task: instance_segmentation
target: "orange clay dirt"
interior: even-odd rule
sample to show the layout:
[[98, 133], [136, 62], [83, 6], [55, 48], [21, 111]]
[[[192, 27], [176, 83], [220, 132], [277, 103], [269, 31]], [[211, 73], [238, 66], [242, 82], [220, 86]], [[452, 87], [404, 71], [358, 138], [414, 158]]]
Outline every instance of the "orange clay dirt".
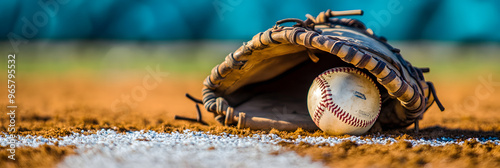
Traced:
[[[142, 79], [145, 74], [133, 74], [126, 77], [93, 76], [84, 73], [68, 75], [20, 76], [17, 81], [17, 91], [16, 96], [19, 108], [16, 117], [16, 134], [25, 135], [29, 134], [50, 137], [64, 136], [82, 130], [114, 129], [120, 132], [131, 130], [153, 130], [159, 132], [168, 132], [186, 129], [208, 131], [214, 134], [225, 132], [244, 136], [263, 133], [274, 133], [284, 138], [294, 138], [298, 136], [328, 136], [321, 131], [307, 132], [300, 130], [294, 132], [238, 130], [237, 128], [220, 126], [215, 123], [210, 113], [203, 111], [203, 119], [211, 125], [205, 126], [195, 123], [173, 120], [175, 114], [195, 118], [195, 104], [183, 96], [188, 92], [197, 97], [201, 96], [203, 76], [191, 76], [171, 74], [163, 79], [157, 87], [148, 91], [142, 101], [132, 101], [136, 105], [111, 107], [113, 103], [121, 100], [122, 95], [130, 95], [134, 88], [142, 86]], [[306, 155], [331, 167], [420, 167], [424, 166], [441, 167], [500, 167], [500, 146], [491, 144], [481, 145], [474, 141], [467, 141], [465, 145], [449, 145], [442, 147], [419, 146], [415, 147], [403, 142], [391, 145], [358, 145], [347, 142], [332, 147], [301, 144], [297, 145], [282, 143], [286, 150], [293, 150], [302, 155]], [[414, 133], [411, 126], [406, 130], [387, 131], [381, 133], [398, 139], [435, 138], [444, 136], [464, 138], [499, 136], [500, 130], [500, 86], [491, 86], [494, 90], [477, 98], [475, 89], [483, 84], [473, 75], [469, 80], [456, 80], [452, 77], [433, 79], [442, 102], [448, 109], [441, 113], [435, 105], [426, 113], [420, 124], [421, 130], [419, 134]], [[0, 167], [53, 167], [66, 155], [74, 153], [72, 147], [43, 146], [36, 148], [23, 147], [18, 149], [17, 162], [5, 160], [6, 150], [0, 150]], [[0, 132], [7, 132], [8, 120], [3, 115], [0, 119]], [[7, 102], [5, 96], [1, 96], [0, 102]], [[500, 81], [500, 77], [493, 76], [493, 81]], [[379, 134], [370, 134], [363, 137], [371, 137]], [[2, 109], [1, 113], [5, 114], [7, 109]], [[488, 72], [482, 75], [488, 78]], [[40, 158], [45, 158], [42, 165]]]

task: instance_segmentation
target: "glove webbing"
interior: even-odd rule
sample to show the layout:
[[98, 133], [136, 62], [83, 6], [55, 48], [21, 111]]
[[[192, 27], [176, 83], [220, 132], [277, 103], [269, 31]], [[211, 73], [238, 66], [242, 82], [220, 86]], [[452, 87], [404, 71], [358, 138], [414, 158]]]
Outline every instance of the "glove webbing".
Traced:
[[[334, 39], [327, 36], [323, 36], [312, 30], [317, 22], [319, 23], [318, 18], [314, 19], [309, 18], [305, 22], [298, 19], [287, 19], [279, 21], [275, 27], [264, 32], [254, 36], [252, 40], [244, 44], [236, 51], [228, 55], [223, 63], [222, 63], [213, 68], [211, 75], [207, 77], [204, 83], [203, 94], [203, 104], [208, 111], [218, 115], [223, 115], [230, 108], [232, 109], [222, 97], [216, 97], [215, 92], [219, 83], [230, 73], [234, 70], [244, 68], [245, 62], [254, 50], [262, 49], [272, 45], [287, 43], [299, 45], [328, 52], [340, 58], [344, 61], [354, 65], [358, 68], [369, 70], [377, 79], [377, 81], [387, 89], [390, 95], [396, 97], [408, 111], [407, 112], [408, 120], [414, 120], [421, 116], [426, 109], [428, 103], [436, 102], [441, 110], [445, 110], [437, 97], [433, 84], [429, 85], [430, 93], [434, 98], [434, 102], [427, 102], [427, 98], [424, 97], [419, 81], [422, 72], [411, 66], [406, 64], [404, 66], [418, 85], [410, 85], [408, 79], [403, 75], [389, 67], [386, 63], [386, 61], [400, 71], [402, 67], [389, 57], [368, 48], [360, 46], [338, 39]], [[289, 21], [293, 21], [299, 23], [294, 27], [283, 27], [277, 25]], [[349, 24], [364, 28], [364, 26], [359, 26], [350, 20], [345, 25]], [[383, 39], [375, 38], [386, 44]], [[397, 52], [397, 50], [391, 47], [392, 52]], [[383, 58], [385, 61], [379, 59], [373, 55]], [[337, 20], [337, 22], [342, 22], [342, 20]], [[365, 35], [370, 33], [365, 31]], [[420, 73], [416, 75], [411, 75], [415, 73]], [[308, 24], [313, 26], [312, 28]]]

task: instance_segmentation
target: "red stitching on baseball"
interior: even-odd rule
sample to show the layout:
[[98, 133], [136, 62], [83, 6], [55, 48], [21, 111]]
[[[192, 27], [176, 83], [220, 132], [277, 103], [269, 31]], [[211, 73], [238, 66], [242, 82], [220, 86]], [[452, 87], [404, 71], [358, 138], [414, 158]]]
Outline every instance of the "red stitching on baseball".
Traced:
[[[332, 101], [333, 100], [330, 88], [330, 86], [325, 79], [322, 78], [322, 76], [327, 75], [334, 73], [341, 72], [354, 72], [369, 79], [372, 84], [377, 87], [371, 78], [364, 73], [354, 68], [344, 67], [339, 67], [337, 68], [333, 68], [326, 71], [319, 75], [315, 80], [318, 84], [321, 91], [322, 96], [319, 104], [314, 111], [314, 115], [313, 120], [319, 128], [319, 121], [323, 114], [325, 109], [328, 109], [332, 113], [340, 120], [345, 123], [351, 126], [358, 127], [366, 127], [372, 124], [377, 120], [380, 113], [378, 113], [376, 117], [369, 121], [360, 119], [346, 112], [339, 106]], [[381, 99], [379, 96], [379, 112], [381, 107]]]

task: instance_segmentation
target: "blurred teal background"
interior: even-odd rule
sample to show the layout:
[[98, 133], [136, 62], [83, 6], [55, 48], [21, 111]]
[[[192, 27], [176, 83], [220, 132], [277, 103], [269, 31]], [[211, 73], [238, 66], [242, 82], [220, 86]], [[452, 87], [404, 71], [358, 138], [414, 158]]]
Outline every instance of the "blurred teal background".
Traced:
[[17, 39], [59, 39], [138, 40], [222, 40], [249, 40], [252, 36], [273, 26], [276, 21], [285, 18], [294, 18], [305, 19], [304, 15], [308, 13], [315, 16], [320, 12], [328, 9], [337, 10], [363, 9], [366, 15], [354, 17], [364, 22], [378, 34], [386, 37], [390, 40], [427, 40], [465, 42], [500, 42], [500, 34], [497, 30], [500, 25], [500, 1], [496, 0], [388, 0], [384, 1], [346, 0], [320, 0], [316, 1], [282, 0], [134, 0], [1, 0], [0, 5], [0, 32], [2, 40]]

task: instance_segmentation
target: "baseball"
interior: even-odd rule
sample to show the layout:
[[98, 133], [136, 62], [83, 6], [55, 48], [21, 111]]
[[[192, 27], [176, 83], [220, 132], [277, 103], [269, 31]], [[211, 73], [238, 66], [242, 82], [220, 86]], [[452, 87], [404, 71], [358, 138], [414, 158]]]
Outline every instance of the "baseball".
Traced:
[[309, 113], [316, 125], [322, 130], [333, 135], [349, 134], [356, 135], [362, 134], [368, 131], [372, 126], [378, 117], [381, 109], [381, 100], [379, 90], [371, 78], [367, 75], [356, 68], [344, 67], [338, 67], [327, 70], [315, 78], [309, 90], [307, 102]]

